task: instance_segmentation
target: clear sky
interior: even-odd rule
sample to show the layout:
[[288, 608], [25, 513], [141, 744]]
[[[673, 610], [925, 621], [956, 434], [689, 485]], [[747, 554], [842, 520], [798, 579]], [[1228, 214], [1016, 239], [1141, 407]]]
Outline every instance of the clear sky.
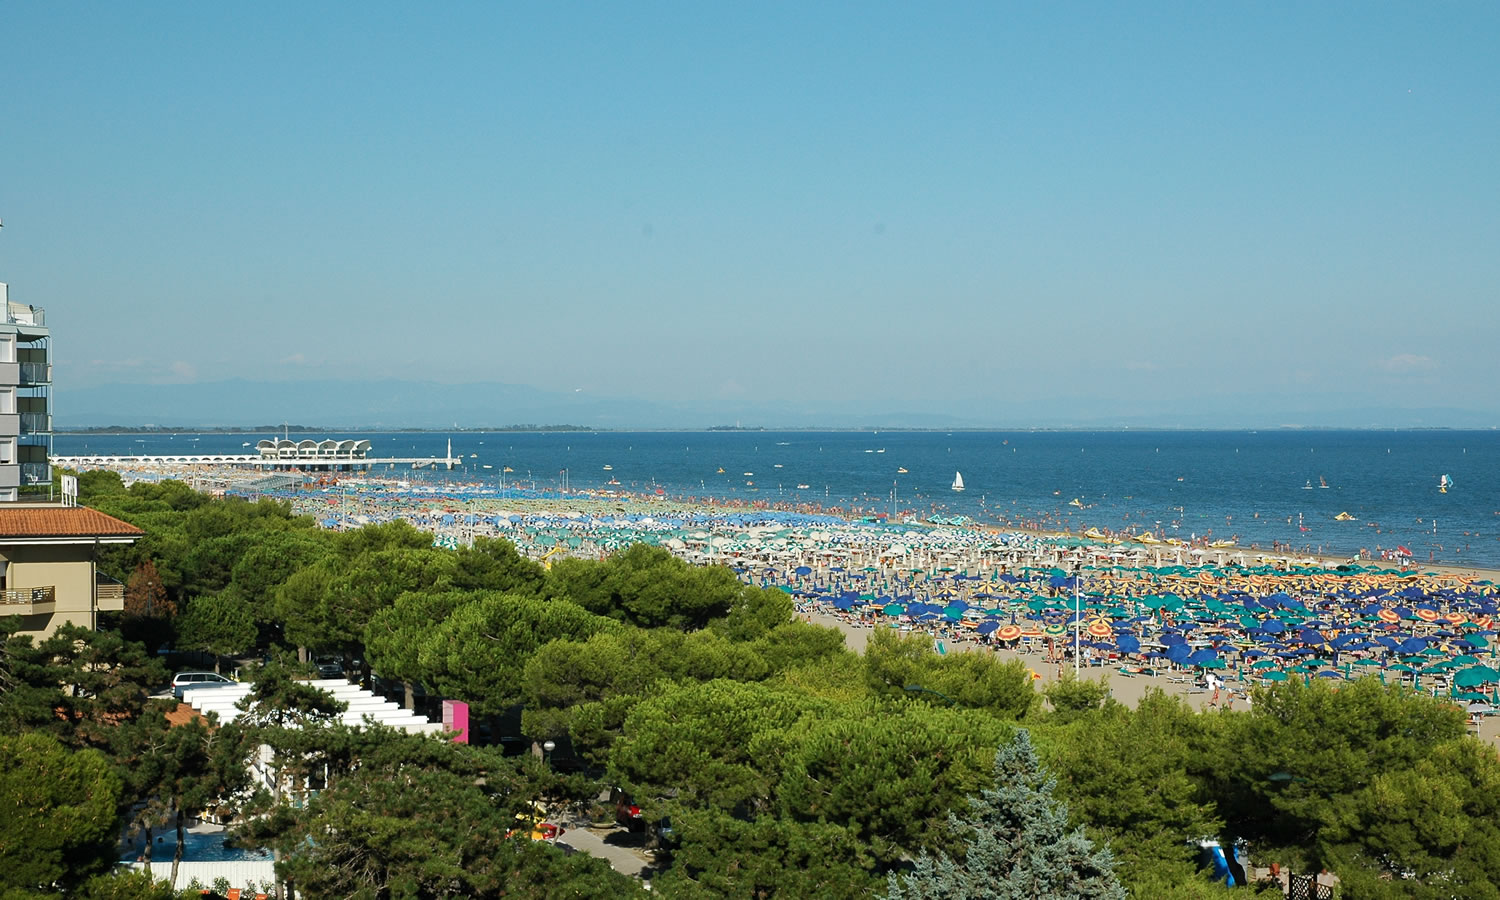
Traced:
[[1500, 412], [1500, 3], [1446, 3], [267, 3], [159, 3], [0, 4], [0, 273], [15, 300], [45, 306], [56, 337], [59, 388], [126, 382], [318, 377], [494, 381], [697, 404], [744, 401], [830, 411], [919, 410], [983, 417], [1019, 397], [1145, 414], [1177, 403], [1447, 406]]

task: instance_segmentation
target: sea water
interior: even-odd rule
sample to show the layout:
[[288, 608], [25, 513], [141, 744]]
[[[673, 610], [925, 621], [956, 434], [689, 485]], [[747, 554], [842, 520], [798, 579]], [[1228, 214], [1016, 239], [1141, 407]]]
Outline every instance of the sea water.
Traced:
[[[451, 443], [462, 464], [452, 469], [375, 468], [380, 476], [539, 489], [605, 489], [782, 504], [819, 504], [851, 515], [964, 516], [988, 525], [1150, 531], [1159, 537], [1227, 539], [1268, 549], [1275, 543], [1336, 555], [1404, 546], [1419, 560], [1500, 568], [1500, 431], [1327, 431], [1277, 430], [1254, 432], [1027, 431], [963, 432], [902, 431], [526, 432], [382, 433], [294, 435], [294, 439], [368, 438], [379, 457], [442, 457]], [[57, 435], [55, 455], [94, 453], [172, 455], [252, 453], [255, 441], [278, 434]], [[961, 471], [966, 490], [954, 493], [950, 486]], [[1439, 480], [1446, 473], [1454, 486], [1440, 493]], [[1346, 511], [1354, 521], [1336, 521]]]

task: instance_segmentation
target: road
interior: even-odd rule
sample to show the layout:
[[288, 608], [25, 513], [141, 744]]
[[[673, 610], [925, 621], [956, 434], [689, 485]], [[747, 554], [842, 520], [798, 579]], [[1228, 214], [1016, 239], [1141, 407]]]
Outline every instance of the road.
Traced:
[[601, 828], [589, 828], [580, 823], [577, 827], [569, 826], [559, 841], [573, 847], [580, 852], [608, 861], [615, 870], [628, 876], [642, 878], [648, 881], [655, 870], [651, 856], [643, 850], [644, 838], [641, 834], [633, 834], [623, 827]]

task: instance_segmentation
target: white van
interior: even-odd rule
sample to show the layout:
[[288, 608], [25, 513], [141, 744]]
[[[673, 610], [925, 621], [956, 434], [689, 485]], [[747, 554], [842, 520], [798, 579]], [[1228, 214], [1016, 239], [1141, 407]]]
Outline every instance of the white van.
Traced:
[[173, 677], [172, 690], [174, 697], [180, 700], [184, 699], [185, 692], [198, 687], [232, 684], [232, 680], [213, 672], [182, 672]]

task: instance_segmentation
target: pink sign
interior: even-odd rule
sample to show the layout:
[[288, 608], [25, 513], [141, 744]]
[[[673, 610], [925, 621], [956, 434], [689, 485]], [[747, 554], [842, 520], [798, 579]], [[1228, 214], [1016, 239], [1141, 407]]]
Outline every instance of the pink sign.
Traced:
[[442, 705], [443, 724], [446, 730], [457, 732], [452, 741], [459, 743], [469, 743], [469, 706], [466, 702], [451, 700], [443, 700]]

